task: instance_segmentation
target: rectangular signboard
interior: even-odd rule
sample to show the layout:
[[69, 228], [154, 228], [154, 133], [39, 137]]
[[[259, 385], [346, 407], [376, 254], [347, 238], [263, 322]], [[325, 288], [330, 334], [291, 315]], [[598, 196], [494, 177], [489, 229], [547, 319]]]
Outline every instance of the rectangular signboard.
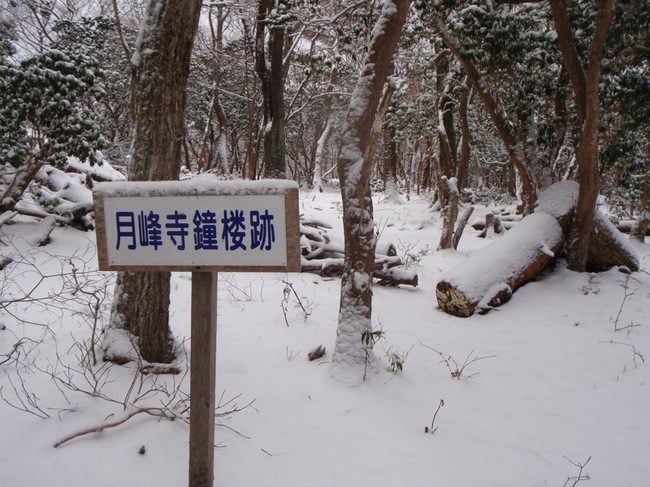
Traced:
[[99, 262], [100, 270], [163, 271], [277, 271], [300, 272], [298, 189], [294, 182], [272, 180], [252, 181], [219, 181], [214, 176], [204, 175], [188, 181], [164, 182], [124, 182], [99, 184], [93, 189]]

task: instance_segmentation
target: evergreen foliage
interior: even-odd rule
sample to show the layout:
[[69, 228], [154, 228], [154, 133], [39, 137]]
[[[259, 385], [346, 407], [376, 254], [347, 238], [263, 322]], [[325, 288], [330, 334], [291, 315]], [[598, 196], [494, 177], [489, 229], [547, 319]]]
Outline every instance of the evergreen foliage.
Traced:
[[73, 53], [50, 49], [15, 66], [6, 64], [0, 65], [0, 164], [9, 164], [16, 168], [28, 161], [37, 160], [49, 164], [63, 164], [69, 156], [76, 156], [81, 159], [88, 159], [92, 164], [98, 161], [96, 151], [105, 146], [105, 142], [94, 119], [92, 111], [85, 103], [102, 95], [95, 83], [101, 73], [95, 59], [83, 52]]

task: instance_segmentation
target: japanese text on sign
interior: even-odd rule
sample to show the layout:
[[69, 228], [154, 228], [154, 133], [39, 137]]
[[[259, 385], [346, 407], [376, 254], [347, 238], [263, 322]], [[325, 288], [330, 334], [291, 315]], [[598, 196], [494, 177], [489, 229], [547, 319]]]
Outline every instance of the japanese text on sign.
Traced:
[[249, 195], [245, 196], [223, 196], [133, 197], [105, 198], [104, 205], [108, 257], [109, 264], [130, 265], [135, 266], [165, 264], [171, 261], [179, 265], [286, 265], [286, 231], [284, 195]]
[[178, 250], [185, 250], [187, 237], [192, 230], [194, 250], [218, 250], [220, 240], [227, 251], [254, 249], [262, 251], [271, 251], [275, 240], [274, 216], [266, 208], [263, 213], [256, 210], [249, 211], [248, 218], [242, 210], [224, 210], [223, 217], [218, 223], [215, 212], [208, 210], [204, 211], [196, 210], [190, 224], [187, 216], [176, 211], [165, 216], [164, 230], [161, 221], [161, 215], [151, 210], [148, 214], [141, 210], [137, 215], [135, 211], [119, 211], [115, 213], [115, 221], [117, 232], [115, 249], [118, 250], [125, 245], [130, 251], [140, 247], [153, 247], [156, 251], [165, 244], [176, 246]]

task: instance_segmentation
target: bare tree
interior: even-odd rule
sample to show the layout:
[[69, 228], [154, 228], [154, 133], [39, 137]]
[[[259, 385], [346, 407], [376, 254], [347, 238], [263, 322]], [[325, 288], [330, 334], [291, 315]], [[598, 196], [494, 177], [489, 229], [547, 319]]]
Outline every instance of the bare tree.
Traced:
[[[201, 6], [201, 0], [149, 0], [132, 59], [131, 100], [132, 143], [130, 151], [131, 159], [128, 172], [129, 179], [134, 181], [153, 180], [174, 180], [179, 177], [186, 98], [185, 90], [188, 76], [191, 51], [198, 24]], [[168, 320], [170, 274], [157, 272], [145, 273], [126, 272], [118, 276], [110, 321], [111, 326], [125, 328], [139, 339], [140, 350], [144, 359], [151, 362], [169, 362], [173, 357]]]
[[410, 0], [385, 0], [380, 16], [373, 30], [362, 70], [352, 95], [342, 134], [342, 141], [337, 163], [342, 195], [345, 245], [345, 262], [341, 285], [340, 306], [334, 357], [335, 362], [353, 365], [364, 363], [364, 349], [362, 339], [363, 332], [371, 332], [372, 291], [371, 286], [376, 242], [370, 184], [372, 165], [372, 155], [367, 151], [373, 149], [370, 138], [385, 84], [392, 67], [392, 60], [409, 8]]

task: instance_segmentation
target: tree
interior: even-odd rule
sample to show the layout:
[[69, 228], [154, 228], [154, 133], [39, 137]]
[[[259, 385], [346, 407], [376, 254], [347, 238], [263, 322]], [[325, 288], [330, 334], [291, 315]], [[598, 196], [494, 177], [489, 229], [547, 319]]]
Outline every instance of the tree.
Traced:
[[342, 133], [342, 141], [337, 163], [343, 206], [343, 216], [345, 247], [344, 271], [342, 277], [339, 314], [334, 356], [334, 362], [352, 365], [363, 363], [365, 356], [362, 340], [363, 334], [371, 332], [372, 291], [371, 286], [376, 242], [370, 184], [373, 156], [367, 151], [372, 148], [369, 140], [386, 81], [392, 69], [392, 60], [409, 8], [410, 0], [385, 0], [378, 20], [373, 30], [361, 72], [351, 98]]
[[571, 81], [576, 99], [581, 126], [578, 156], [578, 180], [580, 187], [572, 234], [568, 243], [568, 252], [569, 268], [579, 271], [586, 271], [590, 238], [594, 225], [593, 221], [599, 189], [599, 151], [600, 103], [599, 95], [600, 91], [601, 64], [605, 51], [605, 46], [608, 32], [615, 14], [615, 0], [597, 0], [598, 10], [594, 33], [589, 51], [586, 70], [579, 58], [565, 0], [549, 0], [561, 49], [563, 60]]
[[[261, 81], [264, 109], [264, 177], [285, 179], [286, 175], [284, 85], [285, 66], [284, 51], [286, 23], [293, 18], [289, 11], [290, 5], [286, 0], [259, 0], [256, 24], [255, 49], [255, 69]], [[269, 63], [266, 58], [267, 45], [265, 41], [267, 24], [269, 27], [268, 48]]]
[[87, 36], [91, 31], [99, 35], [106, 27], [102, 19], [95, 22], [88, 20], [92, 25], [75, 39], [64, 36], [53, 42], [51, 48], [16, 65], [0, 63], [0, 165], [4, 166], [4, 174], [8, 179], [0, 196], [0, 213], [13, 209], [43, 164], [63, 165], [69, 156], [75, 156], [92, 164], [98, 161], [96, 152], [107, 145], [99, 129], [93, 108], [96, 101], [102, 94], [97, 82], [102, 73], [93, 49], [97, 45]]
[[[129, 179], [134, 181], [153, 180], [176, 180], [179, 174], [186, 99], [185, 92], [194, 37], [197, 29], [201, 6], [201, 0], [149, 0], [132, 58], [131, 101], [131, 124], [132, 142], [130, 152], [131, 157], [128, 173]], [[153, 362], [170, 362], [173, 357], [168, 320], [170, 274], [160, 272], [142, 273], [126, 272], [120, 274], [116, 284], [110, 322], [113, 327], [124, 328], [139, 339], [140, 352], [145, 360]]]

